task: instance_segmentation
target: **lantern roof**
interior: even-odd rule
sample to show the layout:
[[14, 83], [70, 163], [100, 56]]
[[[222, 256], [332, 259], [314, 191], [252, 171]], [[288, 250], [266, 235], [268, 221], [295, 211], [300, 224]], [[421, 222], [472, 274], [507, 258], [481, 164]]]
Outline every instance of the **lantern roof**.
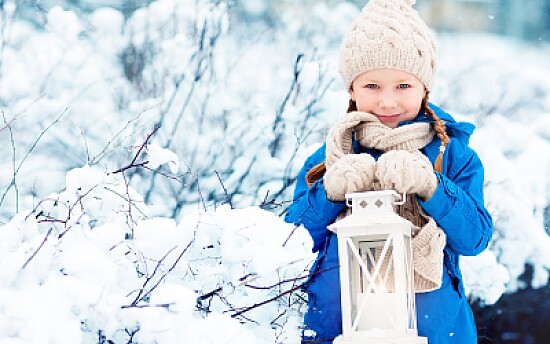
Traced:
[[405, 219], [393, 212], [382, 211], [377, 213], [361, 214], [352, 214], [336, 222], [327, 227], [335, 233], [337, 228], [352, 228], [363, 227], [367, 229], [373, 227], [403, 225], [410, 227], [414, 227], [410, 221]]
[[387, 234], [398, 231], [405, 235], [409, 236], [413, 227], [412, 223], [398, 215], [394, 210], [394, 206], [405, 203], [405, 195], [402, 196], [401, 201], [396, 202], [399, 196], [394, 190], [381, 190], [358, 193], [346, 194], [346, 203], [351, 209], [351, 215], [328, 226], [329, 230], [345, 236], [351, 236], [375, 234]]

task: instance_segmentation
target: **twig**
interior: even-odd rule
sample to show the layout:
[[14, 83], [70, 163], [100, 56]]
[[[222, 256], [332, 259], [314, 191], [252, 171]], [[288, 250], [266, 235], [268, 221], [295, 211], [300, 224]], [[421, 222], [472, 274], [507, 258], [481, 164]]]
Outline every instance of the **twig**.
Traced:
[[[334, 266], [323, 270], [319, 270], [307, 275], [301, 276], [294, 278], [281, 281], [273, 285], [261, 287], [259, 286], [254, 286], [246, 284], [244, 286], [255, 289], [267, 290], [275, 288], [280, 286], [286, 283], [300, 281], [298, 280], [309, 279], [303, 283], [297, 285], [275, 296], [263, 301], [241, 309], [242, 310], [237, 311], [234, 309], [225, 312], [231, 312], [236, 311], [230, 316], [233, 318], [240, 316], [245, 313], [251, 310], [262, 306], [276, 300], [280, 298], [304, 287], [308, 285], [311, 281], [310, 277], [312, 277], [324, 272], [339, 268], [339, 266]], [[199, 297], [198, 299], [203, 300], [211, 296], [219, 294], [222, 290], [221, 287]]]
[[53, 227], [50, 227], [43, 240], [36, 250], [33, 253], [23, 265], [21, 269], [25, 269], [30, 262], [36, 255], [39, 252], [46, 242], [49, 236], [53, 230]]
[[132, 302], [131, 306], [134, 306], [148, 296], [151, 292], [157, 288], [159, 284], [163, 281], [170, 272], [172, 272], [188, 249], [193, 244], [194, 240], [191, 240], [178, 256], [172, 265], [158, 280], [147, 292], [143, 293], [147, 284], [152, 280], [152, 278], [156, 273], [164, 260], [177, 246], [168, 251], [161, 259], [158, 263], [153, 272], [151, 276], [147, 278], [143, 286], [135, 300]]
[[117, 191], [107, 187], [103, 188], [107, 191], [109, 191], [123, 199], [123, 200], [128, 202], [132, 204], [139, 213], [145, 218], [149, 217], [138, 207], [138, 206], [135, 200], [133, 200], [118, 192]]
[[174, 305], [174, 303], [164, 303], [162, 304], [150, 304], [132, 305], [125, 305], [121, 306], [122, 309], [131, 308], [168, 308], [172, 305]]
[[185, 176], [186, 175], [190, 174], [190, 172], [186, 172], [185, 174], [181, 175], [170, 175], [159, 170], [159, 168], [155, 169], [153, 169], [144, 164], [143, 168], [144, 168], [157, 174], [159, 174], [164, 177], [175, 181], [181, 184], [184, 184], [184, 182], [181, 178]]
[[177, 246], [174, 246], [174, 247], [167, 251], [159, 261], [158, 261], [156, 266], [151, 275], [147, 277], [142, 287], [139, 291], [138, 294], [130, 306], [135, 306], [139, 301], [143, 300], [150, 291], [146, 293], [144, 293], [146, 289], [147, 284], [151, 281], [156, 274], [163, 262], [171, 252], [177, 248]]
[[286, 283], [295, 282], [315, 276], [320, 273], [332, 270], [338, 268], [338, 266], [334, 267], [332, 267], [325, 269], [321, 271], [316, 271], [312, 273], [297, 277], [280, 281], [277, 283], [272, 285], [266, 286], [255, 286], [247, 284], [245, 284], [245, 286], [250, 288], [264, 290], [272, 289], [280, 286]]
[[132, 160], [128, 165], [117, 170], [111, 173], [115, 174], [120, 173], [132, 168], [139, 167], [146, 165], [148, 161], [137, 163], [136, 162], [139, 157], [141, 153], [145, 148], [149, 141], [155, 133], [159, 130], [160, 126], [156, 125], [154, 129], [148, 135], [137, 151]]
[[139, 119], [143, 114], [144, 113], [153, 109], [160, 106], [160, 104], [156, 104], [144, 110], [138, 114], [138, 115], [131, 119], [127, 121], [123, 127], [114, 135], [100, 152], [94, 157], [93, 157], [89, 163], [91, 165], [98, 163], [107, 152], [108, 149], [113, 143], [130, 125], [131, 124]]
[[57, 118], [44, 129], [39, 135], [25, 155], [17, 167], [14, 171], [12, 179], [9, 185], [4, 192], [0, 200], [0, 204], [1, 206], [5, 198], [5, 197], [11, 188], [16, 186], [16, 177], [20, 170], [22, 166], [27, 159], [34, 150], [42, 138], [49, 130], [52, 126], [58, 123], [64, 114], [68, 111], [68, 107], [66, 107]]
[[232, 319], [233, 318], [237, 317], [251, 310], [259, 307], [264, 305], [293, 292], [302, 288], [304, 284], [301, 284], [271, 298], [255, 304], [251, 306], [247, 307], [231, 315]]
[[282, 247], [285, 247], [288, 242], [299, 226], [296, 225], [288, 236], [285, 240], [283, 244], [282, 243]]
[[5, 124], [4, 127], [0, 128], [0, 132], [5, 129], [11, 129], [12, 124], [14, 123], [17, 117], [15, 116], [13, 116], [8, 122], [7, 120], [4, 112], [3, 110], [1, 111], [4, 123]]
[[234, 209], [231, 199], [229, 196], [228, 192], [218, 172], [219, 171], [214, 171], [223, 189], [227, 204], [229, 204], [232, 210], [233, 209]]
[[[5, 126], [2, 130], [5, 128], [7, 128], [9, 132], [12, 152], [12, 164], [13, 176], [12, 183], [15, 190], [15, 212], [18, 212], [18, 196], [19, 190], [16, 181], [16, 174], [17, 176], [16, 167], [16, 150], [14, 137], [13, 132], [11, 125], [15, 119], [15, 116], [8, 122], [6, 119], [4, 111], [1, 111]], [[0, 205], [2, 204], [4, 197], [3, 195], [1, 202], [0, 200]], [[5, 191], [9, 190], [9, 188]]]
[[283, 114], [293, 92], [297, 89], [298, 85], [298, 79], [300, 75], [301, 71], [302, 60], [305, 55], [301, 53], [297, 55], [294, 65], [293, 72], [293, 79], [289, 89], [278, 109], [276, 113], [275, 118], [273, 122], [272, 129], [274, 136], [273, 140], [269, 143], [268, 147], [270, 152], [271, 157], [275, 157], [280, 145], [280, 143], [283, 138], [283, 132], [280, 128], [285, 124], [281, 124], [283, 120]]

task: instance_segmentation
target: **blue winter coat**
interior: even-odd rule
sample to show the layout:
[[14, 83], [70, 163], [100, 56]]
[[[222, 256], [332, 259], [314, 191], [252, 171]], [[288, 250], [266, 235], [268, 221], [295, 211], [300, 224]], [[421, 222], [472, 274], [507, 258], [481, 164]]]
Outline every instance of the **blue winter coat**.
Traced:
[[[428, 337], [428, 344], [444, 344], [449, 343], [472, 344], [477, 343], [476, 326], [464, 290], [459, 264], [459, 255], [477, 255], [485, 249], [492, 236], [493, 225], [492, 218], [485, 207], [483, 198], [484, 176], [483, 166], [478, 156], [468, 145], [469, 138], [475, 128], [472, 124], [455, 121], [450, 115], [434, 105], [429, 105], [445, 123], [451, 140], [444, 153], [442, 173], [436, 173], [440, 182], [433, 196], [427, 201], [418, 200], [422, 207], [446, 233], [447, 244], [444, 250], [444, 270], [441, 288], [432, 292], [416, 294], [417, 317], [419, 335]], [[339, 267], [336, 237], [327, 228], [345, 206], [344, 202], [333, 202], [327, 199], [321, 178], [308, 188], [305, 176], [311, 168], [325, 160], [325, 145], [307, 159], [298, 176], [293, 201], [285, 217], [285, 221], [304, 226], [309, 232], [314, 242], [313, 251], [319, 253], [311, 272], [323, 271], [313, 275], [306, 287], [309, 295], [307, 312], [304, 318], [304, 339], [327, 339], [325, 343], [342, 333], [340, 300]], [[422, 151], [433, 164], [439, 152], [440, 140], [437, 136]], [[366, 152], [378, 158], [382, 152], [354, 144], [355, 152]], [[413, 121], [433, 121], [422, 113]]]

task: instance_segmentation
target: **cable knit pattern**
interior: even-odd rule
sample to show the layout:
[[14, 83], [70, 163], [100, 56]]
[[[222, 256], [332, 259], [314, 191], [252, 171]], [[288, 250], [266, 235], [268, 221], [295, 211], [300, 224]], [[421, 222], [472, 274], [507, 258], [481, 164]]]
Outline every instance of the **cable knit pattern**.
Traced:
[[413, 151], [395, 150], [384, 153], [378, 160], [375, 174], [381, 190], [394, 190], [400, 193], [413, 194], [417, 194], [425, 200], [430, 199], [437, 187], [438, 181], [430, 161], [424, 154], [417, 150]]
[[377, 117], [372, 114], [363, 112], [359, 112], [350, 112], [340, 119], [330, 130], [327, 136], [326, 143], [326, 162], [327, 169], [337, 160], [347, 154], [352, 153], [352, 139], [354, 130], [361, 122], [377, 122], [381, 125], [383, 125], [378, 119]]
[[424, 147], [431, 142], [436, 134], [431, 124], [427, 123], [414, 123], [394, 128], [387, 127], [383, 124], [375, 117], [376, 121], [362, 121], [356, 128], [356, 138], [361, 145], [385, 151], [396, 150], [405, 150], [409, 151], [418, 150]]
[[429, 91], [435, 73], [437, 56], [437, 49], [435, 41], [428, 27], [412, 6], [416, 2], [412, 0], [370, 0], [353, 23], [343, 40], [340, 52], [340, 73], [345, 86], [349, 89], [354, 79], [359, 75], [369, 70], [386, 68], [404, 70], [418, 77]]
[[328, 168], [323, 181], [328, 200], [337, 201], [345, 201], [345, 193], [363, 192], [373, 190], [373, 185], [376, 163], [373, 157], [367, 154], [349, 154], [342, 157]]
[[431, 216], [428, 222], [412, 240], [413, 261], [415, 290], [418, 292], [428, 292], [439, 288], [442, 280], [443, 266], [443, 250], [446, 244], [446, 235], [437, 225]]
[[432, 141], [435, 135], [435, 131], [430, 123], [416, 123], [395, 128], [388, 127], [381, 123], [375, 115], [368, 113], [355, 111], [347, 114], [341, 118], [329, 131], [326, 141], [326, 164], [328, 168], [337, 160], [343, 156], [352, 152], [352, 139], [354, 131], [356, 138], [362, 146], [378, 149], [384, 151], [395, 150], [399, 149], [404, 150], [417, 150], [422, 148]]

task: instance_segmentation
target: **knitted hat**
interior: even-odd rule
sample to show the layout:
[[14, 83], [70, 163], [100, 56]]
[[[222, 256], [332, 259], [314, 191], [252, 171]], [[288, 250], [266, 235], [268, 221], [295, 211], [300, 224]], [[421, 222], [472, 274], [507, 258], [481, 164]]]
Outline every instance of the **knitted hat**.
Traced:
[[377, 69], [396, 69], [408, 72], [416, 76], [425, 86], [429, 90], [435, 73], [437, 49], [429, 28], [412, 7], [416, 0], [370, 0], [363, 9], [359, 17], [355, 19], [349, 31], [345, 36], [342, 44], [339, 70], [345, 86], [349, 89], [354, 79], [359, 75], [367, 71]]

